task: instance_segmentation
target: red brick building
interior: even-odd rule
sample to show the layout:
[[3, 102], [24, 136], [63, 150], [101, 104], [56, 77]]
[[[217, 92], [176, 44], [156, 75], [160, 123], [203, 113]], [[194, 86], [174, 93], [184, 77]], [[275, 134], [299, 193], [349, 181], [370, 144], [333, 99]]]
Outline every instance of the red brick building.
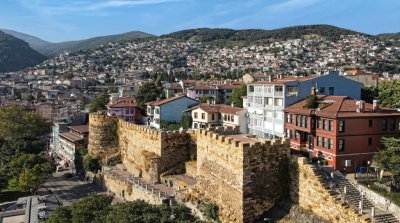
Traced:
[[124, 120], [125, 121], [135, 123], [142, 123], [142, 115], [138, 106], [135, 98], [131, 97], [121, 97], [111, 101], [110, 102], [107, 106], [107, 112], [108, 116], [115, 117], [117, 117]]
[[399, 121], [400, 123], [400, 112], [395, 110], [389, 109], [379, 108], [377, 101], [372, 104], [367, 104], [363, 101], [359, 101], [343, 96], [318, 96], [318, 109], [312, 109], [305, 108], [306, 100], [303, 100], [285, 109], [285, 133], [286, 137], [291, 139], [291, 146], [292, 150], [297, 151], [304, 148], [312, 152], [314, 156], [320, 157], [328, 160], [328, 164], [343, 172], [353, 172], [359, 166], [367, 166], [368, 161], [372, 161], [372, 157], [378, 150], [380, 146], [380, 141], [382, 137], [387, 137], [400, 136]]

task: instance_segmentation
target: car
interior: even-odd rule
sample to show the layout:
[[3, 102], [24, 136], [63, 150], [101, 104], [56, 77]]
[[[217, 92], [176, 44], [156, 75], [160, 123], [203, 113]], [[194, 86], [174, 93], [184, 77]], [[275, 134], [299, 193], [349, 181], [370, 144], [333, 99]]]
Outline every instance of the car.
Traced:
[[74, 175], [71, 173], [65, 173], [63, 176], [66, 178], [70, 178]]

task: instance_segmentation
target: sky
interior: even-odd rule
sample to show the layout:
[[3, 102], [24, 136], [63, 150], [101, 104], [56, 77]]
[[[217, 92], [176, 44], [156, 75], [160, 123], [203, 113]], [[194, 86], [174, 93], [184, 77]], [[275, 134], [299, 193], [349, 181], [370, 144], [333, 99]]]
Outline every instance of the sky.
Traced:
[[97, 36], [115, 34], [133, 31], [141, 31], [157, 35], [165, 34], [185, 29], [206, 27], [213, 28], [221, 28], [244, 29], [252, 28], [263, 29], [272, 29], [290, 26], [313, 24], [329, 24], [371, 34], [375, 34], [391, 32], [400, 32], [400, 0], [0, 0], [0, 28], [10, 29], [36, 36], [51, 42], [58, 42], [83, 39]]

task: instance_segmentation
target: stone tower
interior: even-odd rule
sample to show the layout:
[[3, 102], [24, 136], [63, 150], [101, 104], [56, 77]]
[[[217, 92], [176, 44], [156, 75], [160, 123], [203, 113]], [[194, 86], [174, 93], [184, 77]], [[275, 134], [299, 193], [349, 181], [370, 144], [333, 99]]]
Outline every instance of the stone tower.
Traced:
[[102, 157], [109, 152], [118, 148], [117, 131], [117, 127], [118, 123], [116, 118], [111, 117], [107, 116], [107, 114], [103, 112], [98, 112], [96, 113], [91, 113], [89, 116], [89, 139], [88, 150], [90, 155]]

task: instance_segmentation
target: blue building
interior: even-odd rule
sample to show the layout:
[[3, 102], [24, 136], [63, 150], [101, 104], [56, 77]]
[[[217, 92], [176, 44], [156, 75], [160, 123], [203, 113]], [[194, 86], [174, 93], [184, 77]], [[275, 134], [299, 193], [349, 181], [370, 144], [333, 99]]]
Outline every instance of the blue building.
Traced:
[[176, 97], [168, 98], [163, 100], [147, 103], [147, 113], [149, 118], [148, 123], [152, 128], [160, 129], [160, 122], [163, 121], [173, 123], [180, 123], [184, 111], [185, 111], [190, 107], [199, 103], [199, 101], [185, 96], [178, 96]]
[[268, 81], [263, 81], [251, 83], [247, 87], [247, 101], [245, 105], [247, 109], [248, 125], [248, 132], [253, 135], [264, 138], [283, 137], [284, 133], [284, 116], [283, 109], [305, 98], [310, 95], [312, 89], [315, 88], [320, 95], [331, 95], [346, 96], [355, 99], [361, 99], [361, 90], [362, 84], [358, 82], [339, 75], [339, 72], [333, 72], [323, 75], [315, 75], [303, 77], [290, 77], [272, 79], [274, 78], [270, 77]]

